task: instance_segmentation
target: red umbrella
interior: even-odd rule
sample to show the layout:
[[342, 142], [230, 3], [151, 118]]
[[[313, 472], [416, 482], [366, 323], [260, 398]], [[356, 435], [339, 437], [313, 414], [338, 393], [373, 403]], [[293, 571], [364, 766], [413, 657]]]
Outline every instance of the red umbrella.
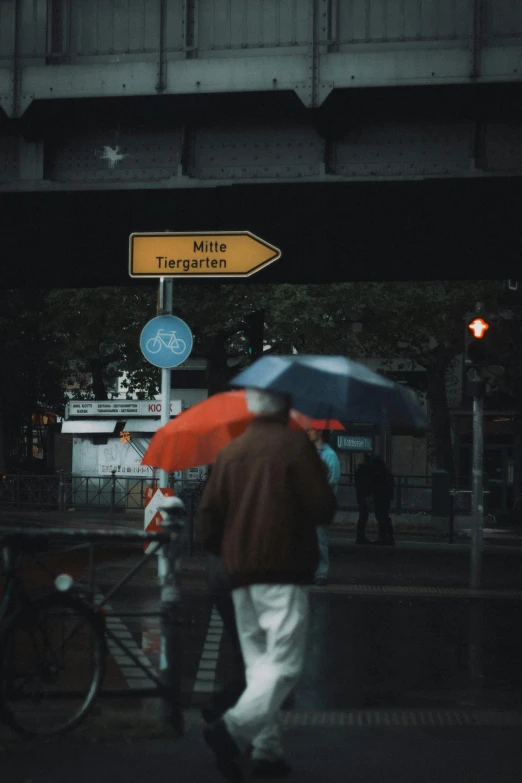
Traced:
[[[149, 465], [170, 472], [211, 464], [215, 461], [217, 455], [224, 446], [244, 432], [255, 416], [247, 409], [245, 390], [238, 390], [216, 394], [201, 402], [194, 405], [158, 430], [154, 435], [142, 460], [142, 464]], [[289, 427], [296, 430], [315, 426], [310, 418], [292, 411], [289, 421]], [[330, 422], [331, 429], [343, 429], [342, 425], [334, 427]]]
[[340, 431], [345, 430], [345, 428], [340, 421], [333, 419], [332, 420], [326, 419], [313, 419], [297, 411], [293, 410], [291, 412], [291, 416], [296, 422], [300, 424], [303, 429], [307, 429], [311, 428], [319, 430], [336, 430]]

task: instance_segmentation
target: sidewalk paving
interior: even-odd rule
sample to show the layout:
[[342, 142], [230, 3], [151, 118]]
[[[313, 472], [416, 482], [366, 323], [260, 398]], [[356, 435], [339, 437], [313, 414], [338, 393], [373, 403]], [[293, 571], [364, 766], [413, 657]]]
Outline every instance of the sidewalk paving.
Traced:
[[[0, 526], [7, 524], [45, 526], [91, 527], [111, 525], [143, 531], [143, 510], [119, 510], [111, 514], [107, 511], [87, 510], [57, 511], [22, 509], [22, 510], [0, 506]], [[403, 514], [391, 516], [396, 537], [412, 540], [418, 539], [428, 542], [448, 540], [449, 524], [448, 519], [426, 515]], [[518, 524], [505, 525], [497, 524], [487, 517], [484, 521], [484, 538], [486, 542], [497, 543], [508, 542], [519, 543], [522, 547], [522, 525]], [[344, 535], [354, 539], [358, 514], [354, 512], [341, 511], [337, 513], [334, 523], [329, 529], [332, 535]], [[454, 521], [454, 529], [456, 540], [469, 540], [471, 528], [471, 516], [457, 516]], [[367, 525], [367, 533], [370, 538], [375, 537], [378, 529], [375, 521], [372, 516]]]
[[[452, 544], [438, 533], [429, 533], [420, 522], [415, 526], [396, 525], [396, 547], [355, 546], [355, 529], [350, 525], [333, 525], [329, 530], [331, 567], [330, 580], [333, 585], [351, 585], [467, 588], [469, 584], [471, 550], [469, 536], [461, 530]], [[522, 528], [498, 528], [485, 529], [484, 537], [481, 587], [490, 590], [522, 590], [522, 570], [519, 565], [522, 552]], [[134, 530], [143, 530], [143, 520], [137, 513], [108, 515], [95, 512], [60, 512], [20, 511], [0, 509], [0, 531], [3, 525], [96, 528], [107, 526], [125, 527]], [[205, 557], [195, 546], [193, 557], [188, 557], [186, 541], [181, 573], [192, 582], [205, 576]], [[152, 562], [138, 576], [140, 584], [150, 581], [152, 587], [155, 583], [156, 566]], [[138, 555], [140, 544], [121, 548], [127, 560], [134, 550]], [[115, 568], [121, 572], [123, 560], [115, 555]], [[371, 525], [367, 532], [371, 539], [376, 538]], [[107, 569], [107, 553], [103, 558]]]
[[[287, 779], [307, 783], [381, 783], [384, 779], [396, 783], [462, 783], [514, 783], [520, 776], [522, 749], [519, 739], [522, 722], [522, 697], [519, 685], [516, 641], [509, 625], [519, 636], [522, 590], [522, 536], [502, 545], [489, 541], [484, 548], [483, 572], [485, 624], [491, 633], [484, 651], [489, 681], [474, 690], [465, 686], [467, 625], [460, 630], [462, 616], [467, 618], [470, 540], [451, 544], [411, 529], [397, 532], [397, 547], [356, 547], [353, 528], [336, 526], [330, 530], [331, 582], [326, 588], [312, 587], [312, 628], [315, 640], [295, 708], [285, 715], [285, 745], [295, 772]], [[202, 721], [193, 709], [187, 710], [187, 733], [181, 740], [158, 722], [158, 701], [145, 700], [139, 713], [130, 701], [116, 710], [113, 700], [99, 699], [100, 712], [69, 735], [46, 742], [23, 742], [13, 735], [0, 732], [0, 780], [11, 783], [112, 783], [116, 777], [130, 783], [219, 782], [212, 755], [202, 740]], [[50, 514], [18, 512], [7, 520], [11, 524], [42, 524], [97, 527], [107, 523], [141, 530], [142, 518], [135, 515], [112, 519], [92, 514]], [[182, 560], [187, 609], [200, 606], [205, 587], [205, 559], [201, 554]], [[125, 549], [102, 559], [97, 580], [102, 586], [113, 582], [139, 556], [139, 545], [135, 552]], [[157, 598], [156, 563], [152, 559], [140, 576], [137, 592], [148, 601]], [[6, 524], [6, 514], [0, 514], [0, 526]], [[492, 655], [496, 670], [489, 668]]]
[[[391, 783], [441, 783], [462, 783], [516, 783], [522, 767], [522, 749], [520, 743], [520, 726], [437, 726], [409, 727], [399, 726], [365, 727], [317, 725], [292, 727], [285, 734], [286, 753], [295, 771], [286, 780], [302, 783], [381, 783], [385, 780]], [[2, 779], [9, 783], [105, 783], [121, 780], [131, 783], [150, 781], [157, 783], [217, 783], [222, 779], [214, 768], [213, 757], [203, 740], [200, 726], [193, 726], [182, 739], [171, 738], [81, 743], [54, 742], [7, 749], [0, 755]]]

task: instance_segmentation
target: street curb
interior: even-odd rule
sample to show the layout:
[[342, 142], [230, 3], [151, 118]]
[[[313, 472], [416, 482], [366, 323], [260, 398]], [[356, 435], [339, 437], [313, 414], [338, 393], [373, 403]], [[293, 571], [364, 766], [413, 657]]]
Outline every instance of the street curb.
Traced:
[[[430, 708], [417, 709], [407, 708], [345, 710], [298, 710], [282, 711], [281, 722], [284, 729], [303, 728], [326, 729], [340, 727], [371, 729], [472, 727], [522, 727], [522, 711], [515, 709], [500, 709], [473, 707], [466, 709], [458, 707], [452, 709]], [[156, 739], [182, 739], [173, 727], [163, 723], [157, 714], [147, 715], [141, 710], [123, 708], [116, 712], [104, 711], [100, 716], [90, 717], [74, 731], [63, 736], [43, 738], [31, 742], [37, 745], [96, 743], [102, 741], [114, 743]], [[185, 731], [200, 730], [206, 725], [199, 710], [188, 709], [183, 711]], [[0, 752], [19, 747], [27, 748], [27, 741], [8, 730], [3, 737], [0, 732]]]
[[[81, 526], [102, 528], [109, 527], [128, 527], [134, 530], [143, 530], [142, 514], [116, 514], [112, 517], [85, 512], [58, 512], [6, 509], [0, 508], [0, 531], [2, 524], [27, 526], [44, 527], [49, 525], [60, 526], [71, 524], [75, 527]], [[409, 519], [409, 515], [392, 515], [393, 526], [396, 536], [411, 535], [426, 538], [428, 543], [432, 543], [429, 539], [434, 539], [441, 542], [449, 537], [449, 520], [442, 518], [434, 518], [430, 515], [426, 515], [420, 520]], [[509, 541], [522, 547], [522, 526], [484, 528], [488, 544], [496, 540], [505, 542]], [[351, 514], [353, 518], [334, 522], [328, 529], [330, 540], [343, 537], [355, 539], [357, 522], [355, 512], [337, 512], [344, 515]], [[455, 517], [455, 538], [470, 541], [471, 520], [469, 517]], [[379, 531], [376, 523], [373, 519], [368, 522], [366, 529], [369, 534], [375, 534]]]

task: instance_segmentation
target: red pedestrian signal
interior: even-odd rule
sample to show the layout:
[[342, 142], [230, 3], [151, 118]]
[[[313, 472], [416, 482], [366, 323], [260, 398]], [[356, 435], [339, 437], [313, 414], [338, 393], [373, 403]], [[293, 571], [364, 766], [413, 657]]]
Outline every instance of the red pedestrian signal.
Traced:
[[489, 325], [484, 319], [476, 317], [472, 322], [468, 323], [468, 328], [472, 331], [474, 338], [481, 339], [489, 328]]
[[[492, 339], [495, 335], [495, 330], [485, 318], [479, 315], [474, 315], [467, 323], [467, 330], [466, 364], [471, 365], [476, 367], [480, 366], [484, 367], [490, 364], [494, 363], [493, 358]], [[471, 333], [469, 335], [468, 328]]]

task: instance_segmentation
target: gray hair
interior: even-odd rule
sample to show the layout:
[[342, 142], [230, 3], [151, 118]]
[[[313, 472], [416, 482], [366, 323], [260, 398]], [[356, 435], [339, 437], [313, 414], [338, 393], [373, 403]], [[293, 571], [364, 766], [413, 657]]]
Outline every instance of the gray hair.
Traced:
[[289, 409], [290, 405], [290, 401], [288, 396], [284, 394], [250, 387], [245, 389], [247, 407], [250, 412], [256, 415], [272, 415], [280, 412]]

